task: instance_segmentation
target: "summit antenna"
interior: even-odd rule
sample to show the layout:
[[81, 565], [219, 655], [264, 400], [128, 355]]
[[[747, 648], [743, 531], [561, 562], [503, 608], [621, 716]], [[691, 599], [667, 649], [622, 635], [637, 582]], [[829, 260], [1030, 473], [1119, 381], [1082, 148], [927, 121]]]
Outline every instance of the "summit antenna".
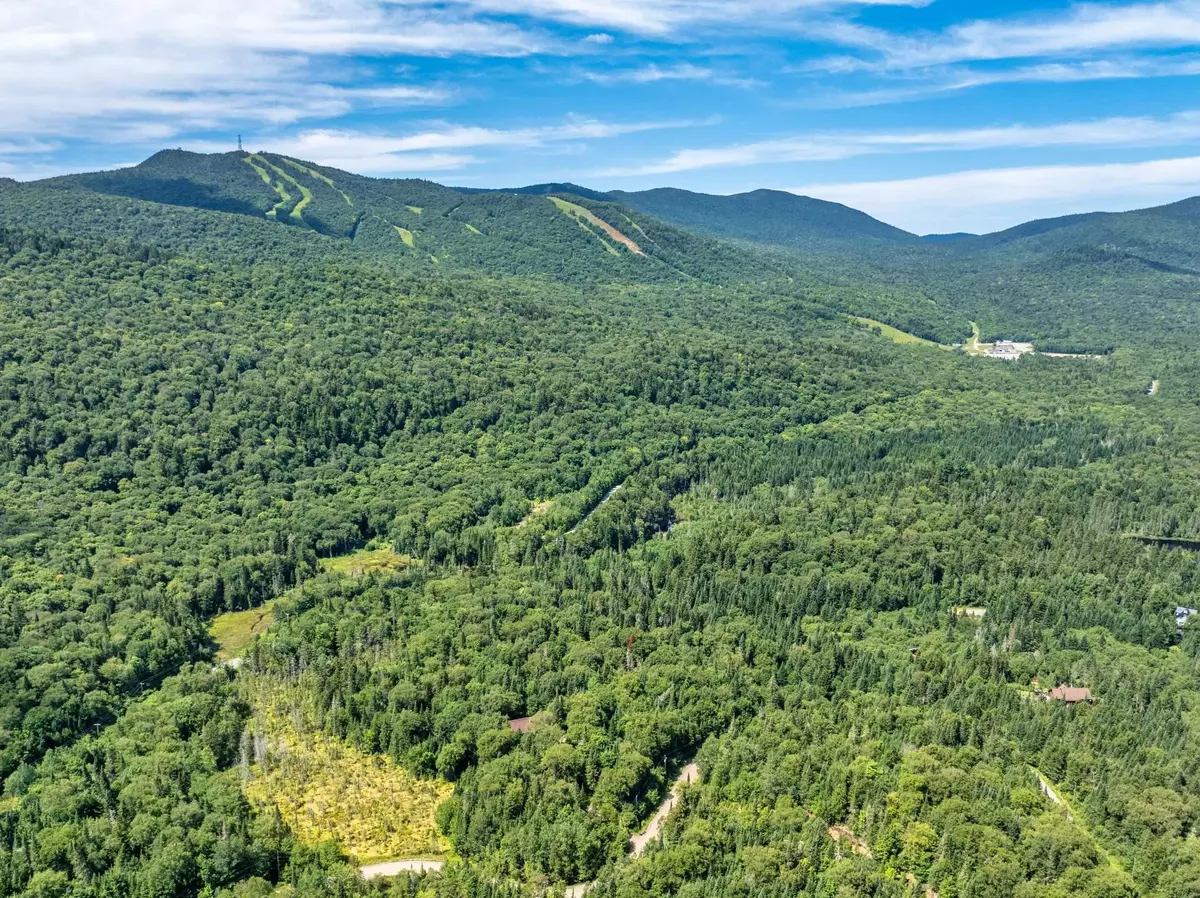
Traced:
[[240, 134], [238, 136], [238, 151], [243, 152], [242, 138]]

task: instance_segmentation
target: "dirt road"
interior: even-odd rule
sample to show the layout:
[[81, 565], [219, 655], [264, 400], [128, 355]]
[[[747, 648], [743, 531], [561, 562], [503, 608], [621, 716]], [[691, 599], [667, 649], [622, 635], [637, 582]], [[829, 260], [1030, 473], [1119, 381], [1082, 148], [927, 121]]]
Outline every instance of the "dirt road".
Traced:
[[623, 489], [625, 483], [621, 483], [611, 489], [595, 507], [590, 511], [573, 527], [568, 531], [568, 535], [573, 534], [584, 524], [602, 507], [606, 504], [619, 492]]
[[406, 872], [421, 873], [439, 871], [444, 867], [444, 862], [439, 860], [412, 859], [414, 860], [402, 860], [370, 865], [360, 868], [360, 872], [364, 879], [369, 880], [381, 877], [390, 877]]
[[[660, 806], [644, 830], [631, 838], [632, 847], [630, 853], [631, 857], [640, 857], [652, 841], [657, 838], [665, 821], [680, 799], [683, 786], [699, 780], [699, 770], [697, 764], [693, 763], [684, 767], [667, 797]], [[567, 886], [564, 893], [565, 898], [582, 898], [595, 887], [595, 881]]]
[[698, 766], [694, 763], [686, 766], [673, 786], [671, 792], [643, 831], [631, 838], [632, 845], [631, 856], [638, 857], [644, 853], [650, 842], [657, 838], [663, 824], [680, 799], [682, 792], [682, 786], [695, 782], [699, 776]]
[[[630, 854], [633, 858], [641, 856], [652, 841], [658, 837], [664, 823], [681, 798], [683, 786], [699, 780], [699, 767], [693, 763], [684, 767], [669, 793], [643, 831], [633, 836]], [[370, 865], [360, 868], [361, 875], [368, 880], [381, 877], [389, 877], [408, 872], [422, 873], [441, 870], [444, 866], [444, 861], [415, 859], [395, 861]], [[594, 881], [568, 886], [565, 891], [566, 898], [582, 898], [595, 886]]]

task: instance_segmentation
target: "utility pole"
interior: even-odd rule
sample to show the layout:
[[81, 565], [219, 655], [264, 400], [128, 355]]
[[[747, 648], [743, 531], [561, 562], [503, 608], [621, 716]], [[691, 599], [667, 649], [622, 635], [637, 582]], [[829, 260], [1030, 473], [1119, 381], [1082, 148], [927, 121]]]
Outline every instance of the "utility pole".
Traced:
[[242, 138], [240, 134], [238, 136], [238, 151], [243, 152]]

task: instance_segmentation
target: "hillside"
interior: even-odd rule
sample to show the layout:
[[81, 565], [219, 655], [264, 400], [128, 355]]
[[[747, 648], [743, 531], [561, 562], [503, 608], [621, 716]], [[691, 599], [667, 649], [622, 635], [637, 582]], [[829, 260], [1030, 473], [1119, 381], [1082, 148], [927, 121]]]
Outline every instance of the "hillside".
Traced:
[[1175, 346], [1181, 350], [1190, 345], [1200, 320], [1200, 200], [1193, 199], [1166, 206], [1124, 213], [1097, 213], [1033, 222], [1002, 232], [940, 245], [943, 254], [938, 275], [948, 289], [939, 289], [931, 278], [928, 291], [951, 303], [981, 324], [987, 334], [1036, 341], [1042, 348], [1073, 352], [1104, 352], [1118, 347]]
[[817, 250], [850, 244], [881, 243], [913, 244], [920, 238], [843, 205], [779, 191], [761, 190], [729, 196], [716, 196], [675, 189], [663, 188], [631, 193], [616, 191], [610, 195], [619, 202], [677, 225], [710, 235], [794, 249]]
[[[1038, 230], [979, 250], [867, 237], [862, 254], [772, 249], [692, 233], [620, 202], [567, 192], [465, 192], [419, 180], [370, 179], [268, 153], [206, 156], [165, 152], [132, 169], [0, 188], [0, 898], [547, 898], [587, 884], [593, 898], [1192, 898], [1200, 887], [1200, 625], [1176, 609], [1200, 608], [1199, 364], [1183, 339], [1196, 335], [1194, 276], [1167, 255], [1186, 252], [1195, 205]], [[994, 327], [1057, 325], [1071, 341], [1119, 331], [1125, 347], [1101, 360], [1032, 356], [1000, 363], [854, 322], [844, 312], [861, 307], [952, 329], [970, 313]], [[359, 866], [388, 856], [437, 871], [364, 882]], [[684, 769], [693, 781], [637, 845]], [[1089, 690], [1092, 700], [1066, 705], [1048, 693], [1058, 683]]]
[[169, 249], [237, 259], [349, 258], [427, 274], [442, 271], [481, 276], [543, 277], [572, 284], [712, 284], [730, 287], [746, 283], [798, 302], [863, 315], [944, 343], [963, 339], [970, 332], [966, 316], [933, 304], [921, 288], [900, 286], [836, 260], [792, 257], [773, 248], [731, 243], [683, 229], [574, 185], [548, 185], [511, 192], [454, 189], [423, 180], [369, 178], [273, 154], [233, 153], [206, 155], [175, 150], [159, 152], [139, 166], [110, 172], [68, 176], [20, 185], [0, 193], [0, 225], [27, 226], [99, 238], [119, 236]]

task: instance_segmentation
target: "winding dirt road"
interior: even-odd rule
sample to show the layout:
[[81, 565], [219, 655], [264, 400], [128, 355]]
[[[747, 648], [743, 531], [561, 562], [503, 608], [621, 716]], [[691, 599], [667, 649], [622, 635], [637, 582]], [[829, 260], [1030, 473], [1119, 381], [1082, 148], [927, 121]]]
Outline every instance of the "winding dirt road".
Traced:
[[[671, 791], [643, 830], [631, 838], [630, 857], [641, 857], [649, 845], [659, 836], [662, 826], [682, 796], [682, 787], [699, 781], [699, 768], [694, 762], [684, 767], [672, 787]], [[444, 861], [415, 859], [394, 861], [360, 867], [360, 874], [367, 880], [383, 877], [389, 877], [408, 872], [422, 873], [440, 871], [444, 866]], [[583, 898], [595, 885], [595, 881], [567, 886], [565, 893], [566, 898]]]
[[673, 786], [671, 792], [642, 832], [632, 837], [632, 849], [630, 853], [632, 857], [640, 857], [652, 841], [657, 838], [665, 821], [680, 799], [682, 792], [682, 786], [696, 782], [700, 776], [697, 764], [693, 763], [685, 767]]

